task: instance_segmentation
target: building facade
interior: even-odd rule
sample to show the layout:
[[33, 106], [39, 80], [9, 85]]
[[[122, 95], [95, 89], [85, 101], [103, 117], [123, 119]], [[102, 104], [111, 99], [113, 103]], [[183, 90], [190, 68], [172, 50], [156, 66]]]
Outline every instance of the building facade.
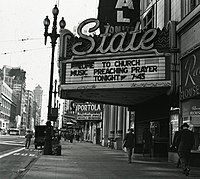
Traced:
[[42, 105], [42, 101], [43, 91], [40, 85], [37, 85], [34, 90], [33, 92], [34, 94], [34, 100], [37, 104], [38, 107], [34, 109], [38, 109], [37, 114], [38, 114], [37, 121], [38, 125], [41, 121], [41, 115]]
[[[200, 32], [199, 28], [200, 24], [200, 20], [199, 16], [200, 12], [200, 2], [196, 0], [192, 0], [188, 1], [184, 0], [185, 1], [179, 2], [179, 4], [181, 11], [179, 14], [173, 14], [173, 18], [178, 21], [176, 29], [178, 42], [178, 48], [181, 50], [177, 57], [177, 60], [180, 66], [180, 113], [179, 124], [186, 122], [190, 125], [191, 130], [193, 130], [195, 134], [195, 143], [194, 147], [192, 151], [192, 162], [196, 164], [200, 164], [197, 158], [199, 157], [198, 154], [200, 150], [200, 114], [199, 116], [200, 108], [200, 102], [199, 97], [200, 93], [199, 88], [200, 83], [199, 82], [199, 70], [200, 66], [199, 62], [200, 58], [199, 51], [200, 53], [200, 38], [199, 40]], [[177, 5], [175, 11], [178, 7]]]
[[42, 124], [41, 123], [41, 119], [40, 121], [41, 117], [40, 108], [35, 100], [34, 102], [33, 100], [33, 114], [34, 122], [34, 126]]
[[26, 129], [29, 129], [33, 130], [34, 128], [34, 124], [33, 111], [33, 107], [34, 95], [32, 91], [28, 90], [26, 90], [25, 97], [26, 97], [25, 102], [26, 103], [25, 108], [26, 113], [24, 114], [26, 114], [25, 119], [26, 117]]
[[15, 117], [16, 111], [16, 104], [14, 100], [13, 99], [13, 92], [11, 88], [2, 80], [0, 82], [0, 126], [1, 130], [2, 130], [6, 132], [10, 127], [15, 127], [16, 125]]
[[15, 120], [14, 124], [11, 124], [11, 127], [17, 127], [22, 129], [22, 131], [25, 130], [26, 126], [25, 112], [25, 96], [26, 82], [25, 84], [26, 75], [25, 77], [26, 72], [22, 69], [19, 67], [11, 67], [4, 65], [2, 71], [2, 78], [5, 83], [12, 89], [12, 97], [13, 103], [11, 107], [12, 109], [11, 114], [12, 118], [10, 122]]
[[[103, 145], [108, 145], [111, 138], [115, 149], [120, 149], [123, 138], [129, 127], [134, 128], [136, 136], [136, 144], [135, 153], [141, 153], [143, 144], [142, 139], [143, 132], [146, 127], [150, 128], [153, 136], [153, 148], [152, 152], [153, 156], [164, 157], [168, 157], [169, 153], [169, 147], [173, 139], [173, 134], [183, 122], [189, 123], [191, 128], [195, 133], [196, 142], [193, 152], [195, 155], [199, 149], [199, 83], [199, 64], [198, 60], [199, 56], [199, 15], [200, 9], [198, 0], [185, 0], [181, 1], [177, 0], [170, 1], [166, 0], [140, 0], [139, 23], [135, 22], [131, 15], [135, 6], [134, 1], [127, 2], [118, 0], [110, 2], [109, 7], [107, 1], [100, 0], [98, 18], [100, 22], [93, 19], [87, 20], [79, 25], [77, 32], [85, 41], [75, 41], [79, 38], [74, 36], [67, 30], [62, 30], [61, 35], [59, 54], [60, 82], [60, 97], [66, 99], [95, 102], [104, 104], [102, 128], [101, 134]], [[88, 36], [80, 32], [85, 25], [94, 22], [96, 25], [89, 31], [93, 32], [99, 27], [101, 35]], [[69, 44], [70, 39], [73, 39], [73, 43]], [[131, 26], [131, 22], [136, 25]]]
[[[4, 125], [6, 128], [11, 127], [19, 128], [21, 131], [20, 135], [21, 134], [25, 134], [25, 131], [28, 129], [34, 130], [34, 126], [36, 125], [40, 125], [41, 119], [42, 97], [43, 92], [41, 86], [39, 85], [35, 87], [34, 91], [28, 90], [26, 90], [26, 72], [22, 69], [19, 67], [10, 67], [5, 65], [1, 71], [0, 75], [1, 79], [1, 97], [0, 95], [1, 102], [1, 126], [5, 129]], [[5, 122], [2, 122], [3, 118]], [[5, 99], [7, 99], [6, 103]]]

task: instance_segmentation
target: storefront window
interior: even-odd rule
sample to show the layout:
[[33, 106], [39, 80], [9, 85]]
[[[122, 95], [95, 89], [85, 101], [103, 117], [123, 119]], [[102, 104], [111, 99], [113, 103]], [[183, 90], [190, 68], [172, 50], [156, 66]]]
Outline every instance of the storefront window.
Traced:
[[193, 148], [193, 150], [198, 151], [200, 151], [200, 99], [191, 99], [186, 102], [183, 102], [182, 106], [183, 114], [183, 123], [186, 122], [190, 125], [190, 131], [191, 129], [194, 133], [195, 137], [195, 144]]
[[156, 122], [150, 122], [150, 130], [152, 134], [152, 138], [155, 139], [159, 138], [160, 136], [160, 123], [155, 121]]
[[193, 129], [195, 137], [195, 141], [194, 150], [199, 150], [200, 152], [200, 127], [194, 127]]
[[171, 109], [170, 113], [171, 111], [170, 120], [170, 145], [171, 145], [174, 138], [175, 132], [179, 130], [179, 109], [178, 109], [174, 108], [176, 109]]

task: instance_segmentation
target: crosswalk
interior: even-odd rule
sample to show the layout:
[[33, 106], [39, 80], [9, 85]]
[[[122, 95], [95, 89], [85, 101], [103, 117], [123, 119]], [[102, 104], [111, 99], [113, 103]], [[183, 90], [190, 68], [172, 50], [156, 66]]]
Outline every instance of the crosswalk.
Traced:
[[7, 152], [3, 154], [0, 155], [0, 159], [8, 156], [20, 151], [24, 150], [24, 148], [20, 148], [18, 149], [13, 151]]
[[0, 141], [0, 144], [11, 145], [22, 146], [26, 145], [24, 143], [24, 141], [14, 140], [10, 141], [12, 140], [8, 141]]
[[0, 158], [7, 157], [5, 156], [11, 155], [15, 156], [30, 157], [37, 157], [40, 152], [42, 151], [35, 149], [31, 148], [33, 149], [27, 149], [21, 148], [4, 154], [2, 155], [0, 155]]
[[22, 156], [26, 157], [27, 156], [32, 157], [36, 157], [37, 155], [33, 153], [22, 153], [18, 152], [13, 154], [15, 156]]
[[20, 158], [31, 157], [35, 157], [39, 156], [42, 151], [42, 150], [35, 149], [34, 144], [33, 146], [33, 141], [32, 139], [31, 144], [28, 150], [27, 148], [26, 150], [25, 145], [25, 138], [21, 138], [14, 136], [16, 137], [11, 136], [7, 137], [1, 136], [0, 139], [0, 146], [2, 146], [2, 150], [0, 150], [0, 159], [9, 156], [13, 156], [14, 158], [18, 157], [17, 161], [18, 160], [20, 156]]
[[21, 156], [28, 157], [26, 156], [30, 157], [34, 157], [38, 156], [38, 154], [42, 151], [37, 149], [31, 148], [29, 149], [25, 149], [24, 151], [13, 153], [14, 156]]

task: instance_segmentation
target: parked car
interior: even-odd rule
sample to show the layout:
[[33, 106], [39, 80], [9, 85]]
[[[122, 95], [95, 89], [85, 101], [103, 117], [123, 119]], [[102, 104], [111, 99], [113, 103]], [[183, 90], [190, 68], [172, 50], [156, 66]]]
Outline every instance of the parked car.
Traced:
[[41, 149], [42, 147], [43, 149], [45, 141], [45, 137], [46, 125], [37, 125], [39, 126], [35, 126], [35, 138], [34, 142], [35, 148], [36, 150], [39, 145]]
[[9, 128], [8, 130], [8, 134], [11, 135], [20, 135], [20, 130], [16, 128]]

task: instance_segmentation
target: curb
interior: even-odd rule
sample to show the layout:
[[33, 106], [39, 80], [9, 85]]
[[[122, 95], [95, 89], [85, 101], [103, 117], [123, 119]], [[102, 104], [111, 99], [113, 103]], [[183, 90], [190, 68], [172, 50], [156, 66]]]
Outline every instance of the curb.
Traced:
[[37, 157], [31, 159], [30, 161], [26, 162], [24, 166], [22, 166], [22, 168], [18, 170], [15, 176], [13, 177], [16, 179], [22, 179], [25, 175], [37, 161], [41, 156], [41, 152], [40, 152]]

